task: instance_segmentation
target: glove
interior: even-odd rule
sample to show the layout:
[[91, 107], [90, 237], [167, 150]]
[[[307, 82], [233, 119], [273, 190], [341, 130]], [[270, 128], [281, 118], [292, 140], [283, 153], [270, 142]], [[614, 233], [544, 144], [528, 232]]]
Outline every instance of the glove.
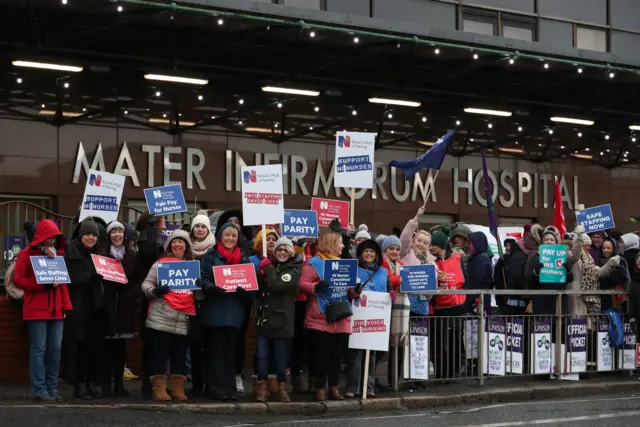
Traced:
[[574, 229], [575, 234], [581, 234], [585, 233], [585, 229], [583, 225], [579, 225]]
[[161, 287], [156, 287], [153, 291], [154, 298], [155, 297], [160, 297], [170, 292], [170, 290], [169, 286], [159, 286]]
[[395, 303], [397, 296], [397, 294], [395, 290], [390, 290], [389, 293], [391, 297], [392, 303], [393, 304]]
[[618, 266], [619, 265], [621, 260], [619, 255], [615, 255], [610, 261], [614, 266]]
[[333, 231], [339, 233], [341, 233], [342, 229], [342, 226], [339, 219], [338, 218], [334, 218], [329, 225], [329, 228]]
[[195, 285], [202, 289], [203, 285], [203, 282], [201, 278], [197, 278], [195, 281]]
[[320, 280], [314, 287], [314, 293], [321, 293], [327, 290], [330, 286], [329, 282], [328, 282], [324, 280]]
[[266, 257], [262, 257], [262, 258], [259, 265], [259, 269], [263, 270], [268, 267], [273, 265], [271, 261], [267, 258]]
[[351, 287], [349, 287], [347, 291], [347, 295], [349, 299], [350, 300], [354, 300], [358, 298], [360, 294], [357, 292], [355, 288]]

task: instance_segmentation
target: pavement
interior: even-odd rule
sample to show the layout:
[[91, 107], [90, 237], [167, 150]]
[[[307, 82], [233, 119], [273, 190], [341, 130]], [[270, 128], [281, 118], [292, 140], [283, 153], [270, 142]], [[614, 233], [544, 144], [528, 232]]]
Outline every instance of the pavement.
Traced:
[[197, 412], [142, 412], [135, 410], [98, 407], [79, 407], [67, 405], [54, 405], [50, 406], [6, 403], [0, 406], [0, 417], [2, 427], [84, 427], [88, 425], [95, 427], [110, 427], [134, 424], [138, 427], [248, 427], [252, 426], [297, 427], [304, 425], [308, 427], [415, 427], [434, 427], [501, 427], [547, 425], [551, 426], [608, 427], [637, 427], [640, 423], [640, 396], [630, 393], [616, 393], [589, 397], [492, 404], [461, 405], [454, 408], [419, 410], [400, 410], [368, 414], [357, 411], [339, 414], [310, 416], [302, 416], [298, 414], [284, 414], [272, 416], [257, 414], [230, 415], [208, 414]]
[[[245, 394], [238, 403], [225, 403], [209, 401], [205, 399], [195, 399], [185, 403], [173, 403], [161, 404], [143, 400], [139, 392], [140, 381], [127, 381], [126, 386], [133, 395], [129, 398], [83, 401], [71, 398], [72, 392], [69, 384], [61, 384], [61, 394], [68, 398], [63, 402], [50, 405], [34, 405], [30, 398], [28, 385], [0, 386], [0, 410], [4, 411], [10, 408], [33, 408], [39, 410], [51, 410], [82, 414], [85, 409], [104, 411], [145, 412], [144, 418], [160, 412], [170, 418], [176, 413], [199, 414], [232, 417], [259, 417], [261, 424], [272, 417], [327, 416], [343, 416], [347, 414], [376, 414], [394, 411], [410, 411], [431, 410], [437, 408], [459, 408], [469, 404], [482, 406], [574, 398], [579, 399], [601, 395], [640, 395], [640, 379], [627, 373], [610, 373], [606, 374], [592, 374], [578, 381], [539, 380], [535, 378], [517, 377], [487, 378], [482, 387], [474, 380], [466, 380], [448, 384], [431, 384], [427, 390], [417, 390], [405, 389], [401, 392], [378, 393], [376, 398], [364, 400], [355, 399], [336, 402], [316, 403], [311, 394], [292, 394], [292, 403], [270, 402], [266, 404], [253, 402], [253, 396]], [[248, 382], [245, 389], [250, 390]]]

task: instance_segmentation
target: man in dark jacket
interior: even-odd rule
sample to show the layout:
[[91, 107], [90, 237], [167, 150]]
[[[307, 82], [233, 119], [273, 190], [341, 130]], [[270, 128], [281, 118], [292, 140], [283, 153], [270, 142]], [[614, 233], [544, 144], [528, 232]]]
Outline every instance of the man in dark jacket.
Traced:
[[[463, 270], [465, 281], [464, 289], [479, 290], [488, 290], [493, 288], [493, 269], [491, 260], [487, 254], [488, 248], [488, 241], [486, 235], [482, 232], [474, 232], [469, 235], [468, 247], [470, 255], [467, 255], [466, 266]], [[472, 313], [475, 302], [476, 296], [468, 294], [466, 303], [467, 307], [467, 312]], [[484, 309], [489, 315], [491, 311], [491, 298], [488, 296], [484, 298]]]
[[[527, 263], [527, 256], [518, 244], [511, 244], [511, 254], [506, 262], [506, 280], [508, 289], [519, 290], [525, 290], [525, 270]], [[524, 299], [522, 295], [514, 295], [512, 296], [508, 296], [506, 304], [507, 306], [506, 315], [517, 315], [525, 313], [528, 302]]]

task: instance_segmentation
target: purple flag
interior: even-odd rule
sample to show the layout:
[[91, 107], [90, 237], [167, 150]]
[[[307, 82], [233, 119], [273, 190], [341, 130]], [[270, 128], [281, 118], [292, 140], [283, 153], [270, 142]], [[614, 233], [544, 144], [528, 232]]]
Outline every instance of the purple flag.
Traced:
[[[484, 149], [482, 152], [482, 161], [483, 179], [484, 185], [485, 197], [487, 201], [487, 205], [489, 218], [489, 225], [491, 233], [499, 240], [499, 237], [497, 231], [497, 221], [492, 198], [492, 183], [489, 176], [487, 167], [486, 163], [486, 159]], [[500, 247], [500, 244], [497, 245]]]

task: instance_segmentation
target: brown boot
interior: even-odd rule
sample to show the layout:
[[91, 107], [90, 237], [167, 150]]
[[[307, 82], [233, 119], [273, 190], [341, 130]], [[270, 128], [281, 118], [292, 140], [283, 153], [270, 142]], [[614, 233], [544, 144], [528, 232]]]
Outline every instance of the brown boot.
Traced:
[[152, 386], [152, 392], [153, 400], [158, 401], [172, 401], [171, 397], [167, 394], [166, 387], [166, 377], [163, 375], [154, 376], [150, 377], [151, 382]]
[[264, 381], [258, 381], [255, 386], [256, 402], [259, 402], [264, 403], [268, 400], [267, 383]]
[[276, 378], [270, 378], [272, 377], [268, 378], [267, 387], [269, 395], [274, 395], [278, 393], [278, 382]]
[[326, 400], [325, 389], [318, 389], [315, 393], [315, 400], [319, 402], [325, 402]]
[[295, 393], [302, 393], [306, 392], [307, 389], [304, 384], [303, 380], [301, 376], [297, 376], [292, 378], [292, 392]]
[[339, 389], [338, 387], [331, 387], [329, 390], [329, 398], [332, 400], [337, 400], [339, 401], [344, 400], [344, 397], [340, 394]]
[[171, 375], [171, 384], [172, 396], [173, 400], [180, 401], [187, 401], [188, 399], [184, 392], [184, 388], [186, 377], [179, 375]]
[[284, 382], [280, 382], [279, 384], [278, 382], [278, 389], [280, 397], [280, 401], [283, 402], [290, 402], [290, 398], [285, 389], [285, 384]]

